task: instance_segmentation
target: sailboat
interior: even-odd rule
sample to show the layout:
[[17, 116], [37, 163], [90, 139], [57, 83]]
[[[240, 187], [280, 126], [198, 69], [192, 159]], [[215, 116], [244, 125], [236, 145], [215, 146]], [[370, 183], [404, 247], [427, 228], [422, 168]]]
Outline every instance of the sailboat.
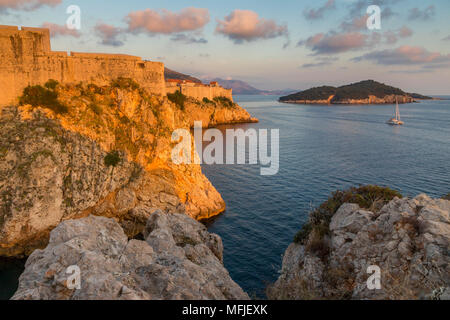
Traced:
[[395, 113], [395, 117], [390, 119], [387, 123], [387, 124], [392, 125], [403, 125], [404, 123], [405, 122], [401, 121], [400, 113], [399, 109], [398, 98], [396, 98], [396, 104]]

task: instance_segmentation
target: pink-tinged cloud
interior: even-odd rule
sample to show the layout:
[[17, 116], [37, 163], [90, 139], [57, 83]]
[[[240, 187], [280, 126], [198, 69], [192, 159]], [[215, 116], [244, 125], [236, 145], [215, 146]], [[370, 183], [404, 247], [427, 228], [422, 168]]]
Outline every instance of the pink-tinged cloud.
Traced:
[[313, 36], [304, 41], [300, 41], [297, 45], [304, 45], [310, 49], [317, 54], [335, 54], [350, 51], [356, 50], [364, 48], [368, 46], [368, 36], [358, 32], [351, 32], [347, 33], [330, 33], [328, 34], [320, 33]]
[[240, 43], [254, 41], [260, 39], [269, 39], [288, 35], [288, 30], [287, 26], [278, 25], [274, 20], [267, 20], [259, 17], [256, 12], [248, 10], [236, 10], [222, 20], [217, 21], [216, 33], [221, 34], [231, 39], [236, 43]]
[[42, 28], [46, 28], [50, 29], [50, 33], [51, 37], [68, 36], [78, 38], [82, 35], [76, 30], [68, 29], [66, 25], [60, 25], [48, 22], [46, 22], [42, 24]]
[[123, 41], [119, 40], [119, 38], [122, 34], [122, 30], [111, 25], [106, 24], [104, 23], [98, 22], [95, 27], [94, 30], [95, 30], [95, 34], [101, 39], [100, 44], [117, 47], [120, 46], [124, 45]]
[[62, 3], [62, 0], [0, 0], [0, 11], [4, 11], [9, 9], [18, 10], [25, 10], [29, 11], [34, 10], [46, 5], [49, 6], [53, 7], [58, 5]]
[[369, 17], [367, 14], [360, 17], [355, 18], [349, 22], [346, 21], [342, 23], [341, 24], [340, 26], [343, 31], [349, 32], [358, 31], [362, 30], [367, 29], [367, 21]]
[[127, 31], [135, 34], [139, 33], [158, 34], [169, 34], [193, 31], [201, 29], [210, 21], [209, 9], [189, 7], [182, 10], [178, 13], [171, 12], [164, 9], [159, 12], [154, 10], [148, 9], [129, 13], [125, 20], [127, 21], [128, 27]]
[[385, 39], [387, 44], [395, 44], [398, 40], [398, 38], [407, 38], [412, 36], [413, 35], [413, 31], [407, 27], [405, 26], [396, 31], [386, 31], [384, 34]]
[[437, 52], [431, 52], [422, 47], [404, 46], [399, 47], [399, 48], [392, 50], [375, 51], [353, 59], [355, 61], [369, 60], [381, 65], [426, 65], [430, 66], [434, 64], [445, 64], [450, 63], [450, 54], [445, 55]]
[[413, 35], [413, 31], [409, 28], [405, 26], [403, 27], [398, 31], [398, 35], [403, 38], [410, 37]]

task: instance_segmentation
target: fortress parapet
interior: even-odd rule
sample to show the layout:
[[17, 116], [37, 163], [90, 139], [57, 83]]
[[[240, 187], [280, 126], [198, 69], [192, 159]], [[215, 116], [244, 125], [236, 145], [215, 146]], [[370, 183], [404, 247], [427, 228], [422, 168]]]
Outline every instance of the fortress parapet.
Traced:
[[167, 92], [172, 93], [178, 90], [185, 95], [201, 100], [206, 97], [211, 100], [217, 97], [223, 96], [232, 100], [232, 90], [221, 88], [216, 82], [208, 85], [193, 83], [187, 81], [174, 82], [170, 80], [166, 83], [164, 76], [164, 63], [147, 61], [135, 56], [119, 54], [88, 53], [51, 51], [50, 34], [49, 29], [0, 25], [0, 106], [17, 103], [17, 99], [22, 93], [24, 88], [30, 85], [44, 85], [50, 78], [63, 83], [93, 82], [99, 85], [107, 85], [113, 80], [120, 77], [131, 78], [138, 82], [144, 89], [153, 94], [165, 96]]
[[185, 80], [168, 79], [166, 82], [166, 89], [167, 93], [174, 93], [178, 91], [187, 96], [200, 100], [207, 97], [210, 101], [217, 97], [225, 97], [233, 101], [232, 93], [232, 89], [226, 89], [220, 86], [219, 86], [217, 82], [212, 82], [209, 84], [196, 83], [191, 81]]
[[99, 85], [104, 85], [119, 77], [132, 78], [152, 94], [166, 95], [163, 63], [157, 62], [145, 61], [138, 57], [126, 55], [66, 52], [51, 51], [49, 29], [24, 27], [0, 26], [0, 106], [16, 103], [24, 88], [29, 85], [41, 85], [50, 79], [54, 79], [62, 83], [77, 83], [82, 81], [93, 82]]

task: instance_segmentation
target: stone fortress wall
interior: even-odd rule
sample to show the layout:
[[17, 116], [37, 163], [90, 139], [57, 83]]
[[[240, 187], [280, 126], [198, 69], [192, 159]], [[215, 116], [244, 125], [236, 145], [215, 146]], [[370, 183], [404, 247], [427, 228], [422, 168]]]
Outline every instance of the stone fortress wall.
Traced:
[[[11, 26], [0, 26], [0, 106], [17, 103], [17, 99], [22, 93], [24, 88], [30, 85], [42, 85], [50, 79], [65, 83], [93, 82], [99, 85], [105, 85], [120, 77], [132, 78], [152, 94], [166, 95], [166, 84], [164, 76], [164, 64], [160, 62], [145, 61], [138, 57], [127, 55], [66, 52], [51, 51], [50, 34], [48, 29]], [[206, 97], [210, 99], [225, 94], [224, 89], [216, 86], [205, 86], [200, 89], [192, 88], [183, 90], [183, 94], [199, 99]]]
[[233, 101], [232, 93], [232, 89], [226, 89], [219, 86], [216, 82], [212, 82], [209, 84], [203, 84], [180, 80], [166, 80], [166, 87], [167, 93], [173, 93], [179, 91], [183, 94], [190, 97], [200, 100], [207, 98], [212, 101], [216, 97], [225, 97]]

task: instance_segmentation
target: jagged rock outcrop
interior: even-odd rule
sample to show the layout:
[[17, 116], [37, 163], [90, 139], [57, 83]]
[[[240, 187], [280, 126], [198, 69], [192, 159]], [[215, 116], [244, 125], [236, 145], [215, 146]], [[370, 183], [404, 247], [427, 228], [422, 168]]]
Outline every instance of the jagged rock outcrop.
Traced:
[[[290, 245], [284, 256], [281, 275], [275, 284], [268, 289], [268, 297], [274, 299], [340, 299], [344, 298], [361, 299], [418, 299], [423, 298], [448, 299], [448, 289], [450, 285], [450, 259], [449, 255], [450, 241], [450, 201], [442, 199], [432, 199], [425, 195], [420, 195], [413, 199], [403, 199], [395, 198], [376, 213], [362, 209], [356, 204], [343, 204], [332, 218], [329, 228], [329, 235], [325, 239], [328, 249], [311, 245], [314, 235], [311, 234], [306, 245], [294, 243]], [[381, 271], [381, 290], [368, 290], [367, 280], [371, 274], [367, 272], [368, 266], [377, 265]]]
[[176, 165], [172, 162], [171, 154], [174, 144], [171, 140], [172, 131], [181, 128], [190, 129], [196, 120], [203, 120], [204, 126], [219, 124], [250, 121], [252, 116], [236, 104], [224, 105], [219, 102], [206, 103], [188, 98], [182, 107], [171, 102], [165, 97], [150, 95], [130, 79], [119, 79], [110, 86], [100, 87], [92, 84], [64, 85], [54, 84], [55, 88], [32, 92], [31, 99], [40, 93], [46, 98], [55, 94], [59, 101], [45, 101], [49, 106], [37, 107], [26, 105], [15, 107], [6, 107], [0, 110], [0, 256], [23, 256], [46, 245], [50, 231], [64, 220], [85, 217], [90, 214], [116, 218], [130, 237], [142, 232], [148, 217], [148, 212], [158, 209], [168, 212], [185, 213], [195, 219], [207, 218], [225, 211], [225, 202], [202, 172], [199, 164]]
[[[210, 300], [241, 299], [249, 299], [248, 295], [231, 279], [222, 262], [223, 246], [220, 236], [209, 233], [203, 225], [183, 214], [166, 214], [156, 212], [150, 215], [145, 231], [146, 241], [129, 240], [117, 222], [109, 218], [91, 216], [81, 219], [64, 221], [52, 231], [49, 244], [44, 250], [37, 250], [28, 258], [24, 272], [21, 276], [19, 287], [12, 299], [20, 300], [25, 299], [64, 300], [71, 299], [146, 300], [173, 300], [206, 299]], [[70, 289], [67, 285], [71, 280], [66, 272], [70, 266], [78, 266], [80, 270], [80, 289]]]

